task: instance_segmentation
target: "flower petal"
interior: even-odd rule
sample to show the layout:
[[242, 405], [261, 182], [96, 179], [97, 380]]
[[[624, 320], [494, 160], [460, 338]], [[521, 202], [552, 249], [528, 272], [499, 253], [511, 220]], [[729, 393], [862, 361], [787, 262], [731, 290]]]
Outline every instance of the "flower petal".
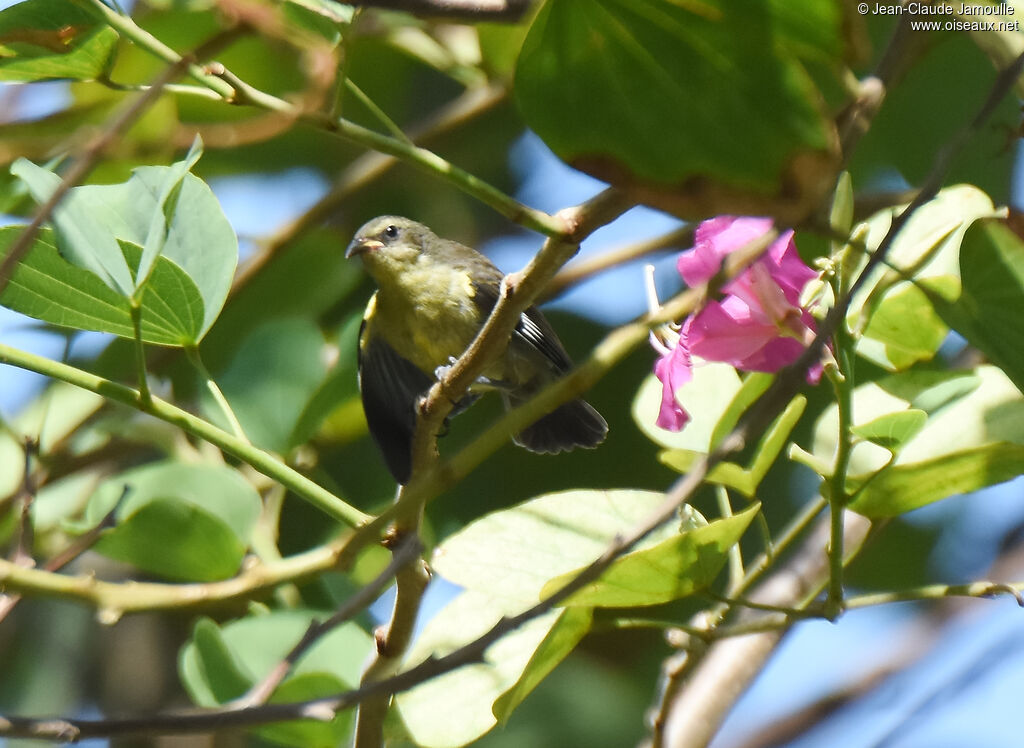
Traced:
[[701, 222], [696, 231], [694, 248], [681, 254], [677, 262], [678, 269], [685, 282], [690, 286], [706, 282], [719, 271], [722, 261], [727, 255], [763, 235], [772, 228], [773, 222], [770, 218], [760, 218], [725, 216], [721, 216]]
[[678, 402], [675, 394], [677, 389], [692, 379], [692, 364], [689, 351], [686, 346], [684, 337], [681, 337], [679, 342], [672, 351], [658, 359], [655, 365], [655, 374], [663, 386], [661, 407], [655, 425], [670, 431], [680, 431], [691, 418]]
[[731, 296], [721, 302], [711, 301], [691, 319], [687, 341], [689, 349], [693, 354], [710, 361], [718, 361], [737, 366], [779, 335], [779, 330], [772, 322], [750, 308], [739, 297]]

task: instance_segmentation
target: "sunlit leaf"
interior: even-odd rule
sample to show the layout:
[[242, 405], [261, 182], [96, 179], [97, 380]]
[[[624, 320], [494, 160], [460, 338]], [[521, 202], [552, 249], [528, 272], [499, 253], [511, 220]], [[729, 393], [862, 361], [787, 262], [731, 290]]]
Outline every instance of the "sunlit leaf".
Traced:
[[[619, 558], [597, 579], [571, 595], [565, 604], [571, 606], [627, 607], [659, 604], [687, 596], [711, 583], [725, 564], [729, 550], [739, 539], [759, 510], [761, 505], [757, 504], [734, 516], [713, 521], [703, 527], [695, 528], [666, 539], [654, 546], [634, 551]], [[542, 591], [542, 595], [550, 595], [571, 581], [582, 569], [578, 569], [549, 581]]]
[[[91, 271], [121, 295], [132, 296], [140, 258], [125, 258], [118, 245], [118, 240], [142, 247], [150, 245], [150, 254], [169, 260], [182, 271], [199, 295], [201, 303], [198, 309], [201, 315], [185, 343], [197, 343], [216, 319], [226, 298], [237, 262], [237, 239], [216, 198], [205, 182], [190, 174], [180, 174], [198, 155], [193, 153], [173, 167], [146, 166], [135, 169], [127, 182], [109, 185], [88, 185], [72, 188], [56, 210], [54, 220], [57, 230], [57, 247], [74, 264]], [[45, 200], [60, 181], [56, 175], [21, 158], [11, 170], [29, 182], [36, 201]], [[176, 195], [172, 219], [163, 213], [172, 192]], [[160, 251], [156, 252], [156, 236], [162, 237]], [[173, 301], [174, 289], [167, 288]]]
[[[675, 395], [692, 419], [681, 432], [671, 432], [654, 425], [661, 402], [662, 384], [653, 374], [644, 379], [634, 400], [632, 409], [634, 420], [642, 431], [656, 444], [669, 449], [687, 449], [707, 454], [718, 423], [725, 413], [741, 388], [741, 381], [735, 370], [726, 364], [706, 363], [694, 367], [692, 381], [679, 388]], [[756, 389], [765, 381], [760, 377], [753, 377], [747, 387]], [[755, 390], [747, 390], [751, 395], [756, 394]]]
[[[1001, 483], [1024, 474], [1024, 445], [999, 443], [951, 453], [930, 460], [895, 466], [870, 482], [850, 505], [851, 509], [870, 518], [893, 517], [949, 496], [965, 493]], [[863, 480], [854, 480], [848, 489], [856, 489]]]
[[[615, 536], [628, 531], [646, 518], [665, 499], [662, 493], [636, 490], [602, 491], [577, 490], [545, 495], [506, 510], [494, 512], [475, 521], [441, 543], [433, 556], [432, 565], [439, 574], [464, 587], [522, 603], [535, 603], [548, 580], [589, 563], [599, 556]], [[678, 524], [657, 529], [645, 542], [645, 547], [677, 534]], [[695, 511], [684, 507], [688, 526], [696, 526], [703, 522]]]
[[[134, 337], [128, 298], [110, 288], [92, 273], [69, 263], [59, 255], [51, 230], [43, 229], [35, 239], [29, 252], [14, 270], [7, 288], [0, 295], [0, 304], [31, 317], [65, 327], [111, 333], [126, 338]], [[144, 342], [166, 345], [186, 345], [195, 343], [202, 330], [204, 309], [199, 290], [181, 268], [165, 257], [159, 257], [142, 298], [141, 315], [141, 337]], [[0, 256], [5, 255], [20, 233], [21, 227], [0, 227]], [[137, 262], [142, 251], [140, 246], [123, 243], [119, 246], [129, 262]]]
[[[469, 665], [434, 678], [396, 697], [399, 712], [407, 730], [418, 745], [441, 748], [466, 745], [491, 729], [514, 708], [539, 679], [572, 649], [589, 627], [590, 614], [559, 608], [539, 616], [498, 641], [488, 649], [483, 663]], [[405, 658], [407, 666], [413, 666], [431, 655], [442, 656], [477, 638], [491, 628], [504, 616], [520, 612], [522, 604], [483, 591], [465, 590], [429, 621]], [[504, 702], [495, 704], [507, 692], [511, 692]]]
[[[70, 194], [52, 211], [52, 219], [63, 254], [71, 263], [93, 273], [112, 289], [124, 296], [130, 296], [135, 287], [132, 273], [119, 246], [117, 239], [86, 201], [73, 199], [81, 193]], [[51, 171], [40, 167], [25, 159], [18, 159], [11, 167], [11, 172], [25, 183], [36, 202], [42, 204], [46, 202], [61, 184], [61, 178]]]
[[[847, 492], [864, 487], [852, 507], [871, 516], [891, 516], [956, 494], [1002, 482], [1024, 472], [1024, 461], [1014, 465], [1018, 447], [1024, 446], [1024, 397], [1000, 369], [983, 365], [970, 374], [947, 372], [903, 373], [858, 387], [853, 396], [854, 433], [866, 440], [854, 443], [849, 466]], [[837, 424], [837, 410], [833, 405], [822, 414], [816, 425], [812, 460], [832, 465]], [[922, 428], [920, 424], [925, 413], [928, 417]]]
[[1003, 223], [995, 219], [975, 222], [966, 232], [960, 250], [961, 296], [952, 304], [940, 298], [933, 299], [937, 309], [945, 321], [996, 364], [1024, 391], [1024, 328], [1019, 310], [1024, 309], [1024, 242]]
[[923, 428], [927, 420], [927, 413], [916, 408], [884, 415], [860, 426], [855, 426], [851, 430], [854, 435], [890, 450], [896, 452]]

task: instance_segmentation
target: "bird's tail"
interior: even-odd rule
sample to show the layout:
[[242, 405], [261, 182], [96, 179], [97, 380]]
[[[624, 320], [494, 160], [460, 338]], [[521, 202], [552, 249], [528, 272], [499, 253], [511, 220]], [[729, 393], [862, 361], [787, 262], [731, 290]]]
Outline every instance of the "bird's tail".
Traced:
[[[542, 417], [515, 436], [513, 441], [532, 452], [554, 454], [571, 450], [577, 447], [594, 448], [604, 441], [608, 428], [606, 421], [591, 405], [581, 399], [577, 399], [564, 404]], [[526, 400], [505, 393], [506, 408], [515, 406]]]

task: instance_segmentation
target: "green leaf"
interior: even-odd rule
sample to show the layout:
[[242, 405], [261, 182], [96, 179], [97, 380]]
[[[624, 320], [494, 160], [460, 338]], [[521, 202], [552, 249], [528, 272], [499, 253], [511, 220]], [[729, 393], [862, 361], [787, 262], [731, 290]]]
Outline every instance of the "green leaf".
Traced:
[[[439, 748], [465, 745], [491, 729], [498, 723], [497, 712], [504, 718], [525, 694], [535, 678], [554, 667], [558, 658], [564, 657], [589, 626], [589, 615], [562, 609], [550, 611], [528, 622], [490, 647], [483, 663], [469, 665], [434, 678], [396, 697], [399, 712], [409, 733], [417, 745]], [[442, 656], [479, 637], [505, 616], [521, 612], [523, 604], [483, 591], [465, 590], [429, 621], [405, 658], [406, 667], [411, 667], [430, 656]], [[512, 689], [516, 692], [500, 705], [495, 704], [502, 695]], [[567, 621], [561, 634], [557, 630], [561, 621]], [[535, 670], [528, 674], [532, 662]]]
[[[959, 257], [966, 232], [976, 220], [998, 214], [990, 198], [974, 187], [960, 185], [945, 189], [914, 213], [891, 246], [887, 260], [889, 264], [901, 269], [902, 274], [881, 266], [875, 269], [852, 300], [847, 318], [850, 328], [864, 332], [857, 345], [857, 353], [889, 370], [903, 370], [918, 361], [931, 359], [947, 333], [936, 301], [943, 299], [955, 300], [961, 293]], [[890, 228], [893, 217], [905, 208], [900, 206], [876, 213], [868, 222], [865, 243], [870, 250], [876, 249]], [[862, 268], [868, 259], [863, 254], [858, 265]], [[905, 280], [908, 275], [913, 277], [914, 284]]]
[[[568, 606], [627, 607], [660, 604], [686, 596], [709, 585], [717, 575], [727, 560], [729, 550], [740, 538], [760, 509], [760, 504], [756, 504], [736, 515], [711, 522], [707, 525], [675, 535], [652, 547], [634, 551], [619, 558], [595, 581], [573, 594], [564, 604]], [[582, 567], [550, 580], [542, 590], [542, 595], [550, 595], [574, 579], [580, 573]]]
[[143, 246], [143, 251], [135, 275], [136, 287], [142, 287], [147, 281], [156, 260], [164, 249], [177, 207], [183, 180], [202, 155], [202, 139], [197, 135], [189, 151], [184, 159], [174, 164], [166, 170], [156, 198], [156, 209], [151, 213], [150, 222]]
[[127, 471], [106, 481], [91, 497], [81, 527], [85, 529], [96, 525], [114, 506], [127, 486], [128, 493], [116, 512], [117, 525], [97, 543], [96, 550], [109, 556], [135, 565], [142, 569], [172, 578], [205, 581], [227, 578], [238, 571], [261, 506], [259, 494], [234, 471], [224, 466], [162, 462]]
[[559, 0], [542, 6], [523, 45], [516, 73], [516, 99], [527, 123], [564, 161], [614, 185], [633, 190], [648, 203], [686, 217], [728, 212], [782, 213], [820, 198], [817, 178], [835, 169], [834, 133], [821, 105], [821, 97], [801, 63], [811, 57], [830, 64], [840, 63], [840, 18], [836, 4], [822, 1], [802, 2], [798, 14], [785, 2], [729, 2], [671, 3], [660, 0]]
[[[634, 420], [645, 435], [657, 444], [668, 449], [687, 449], [707, 454], [718, 423], [723, 417], [742, 386], [735, 369], [725, 364], [715, 363], [694, 366], [692, 380], [678, 389], [676, 396], [692, 419], [681, 432], [668, 431], [655, 425], [661, 401], [662, 384], [655, 376], [649, 375], [642, 384], [633, 402], [632, 411]], [[759, 377], [754, 377], [748, 387], [755, 389], [764, 381]]]
[[755, 450], [753, 459], [748, 471], [750, 478], [750, 491], [745, 495], [749, 498], [753, 498], [759, 485], [781, 452], [793, 430], [796, 426], [806, 407], [807, 398], [799, 394], [789, 403], [784, 411], [771, 424], [759, 442]]
[[541, 681], [570, 653], [589, 630], [592, 622], [592, 610], [584, 607], [570, 608], [558, 620], [541, 643], [534, 653], [518, 681], [494, 702], [492, 712], [499, 722], [506, 722], [512, 712]]
[[[95, 275], [68, 262], [59, 255], [51, 230], [41, 229], [29, 252], [15, 269], [8, 286], [0, 295], [0, 304], [28, 316], [63, 327], [111, 333], [129, 339], [134, 337], [128, 299], [110, 288]], [[142, 340], [148, 343], [177, 346], [194, 344], [200, 335], [204, 317], [203, 303], [198, 289], [181, 268], [165, 257], [159, 257], [142, 298]], [[21, 231], [21, 227], [0, 227], [0, 255], [5, 255]], [[141, 247], [123, 242], [120, 248], [129, 263], [137, 262], [142, 252]]]
[[[59, 206], [55, 217], [58, 245], [69, 260], [96, 273], [101, 278], [116, 278], [106, 283], [123, 295], [130, 296], [136, 286], [132, 274], [139, 266], [140, 257], [129, 258], [128, 263], [118, 247], [119, 264], [107, 256], [111, 243], [116, 248], [118, 239], [143, 248], [149, 240], [154, 221], [166, 220], [161, 196], [189, 158], [174, 167], [149, 166], [136, 168], [128, 182], [110, 185], [88, 185], [73, 188]], [[237, 262], [237, 239], [211, 190], [203, 181], [191, 174], [185, 174], [179, 185], [173, 218], [167, 227], [160, 256], [179, 268], [198, 292], [202, 303], [193, 310], [201, 313], [186, 343], [191, 344], [199, 341], [216, 319], [227, 296]], [[39, 186], [32, 191], [37, 200], [44, 199], [59, 181], [58, 176], [20, 159], [11, 170], [24, 178], [26, 174]], [[163, 288], [161, 294], [170, 293], [173, 300], [173, 288]]]
[[[340, 711], [331, 721], [311, 719], [289, 721], [261, 727], [254, 732], [265, 739], [277, 744], [299, 748], [331, 748], [347, 744], [347, 738], [351, 732], [354, 719], [353, 709]], [[356, 684], [347, 684], [331, 674], [312, 672], [293, 676], [281, 684], [270, 699], [270, 703], [291, 703], [326, 697], [346, 690]]]
[[881, 343], [883, 350], [882, 355], [876, 354], [870, 358], [891, 371], [905, 370], [917, 362], [930, 360], [945, 339], [948, 329], [923, 291], [911, 283], [900, 283], [885, 295], [885, 299], [873, 313], [863, 334], [865, 338]]
[[960, 250], [961, 295], [953, 304], [933, 295], [932, 302], [943, 319], [1005, 372], [1020, 390], [1024, 391], [1024, 326], [1020, 310], [1024, 308], [1024, 243], [1001, 221], [989, 219], [976, 222], [965, 233]]
[[256, 682], [253, 676], [234, 656], [216, 623], [207, 617], [202, 617], [196, 620], [191, 645], [194, 649], [195, 656], [189, 659], [190, 676], [187, 683], [193, 686], [192, 698], [202, 706], [212, 707], [240, 697]]
[[775, 378], [772, 374], [754, 372], [749, 374], [744, 378], [740, 388], [718, 420], [709, 441], [709, 447], [718, 446], [723, 438], [733, 430], [742, 415], [769, 387]]
[[[707, 482], [727, 486], [748, 495], [751, 488], [750, 476], [742, 466], [733, 462], [721, 462], [709, 471], [705, 479]], [[686, 474], [691, 470], [693, 465], [704, 453], [681, 449], [673, 449], [660, 452], [658, 458], [660, 462], [681, 474]]]
[[[984, 365], [971, 373], [909, 372], [857, 387], [853, 397], [854, 429], [891, 439], [892, 445], [903, 444], [894, 462], [891, 450], [867, 440], [855, 443], [851, 456], [847, 491], [864, 487], [852, 507], [871, 516], [891, 516], [958, 493], [1002, 482], [1024, 471], [1024, 463], [1013, 466], [1014, 447], [1024, 446], [1024, 397], [1000, 369]], [[825, 410], [816, 425], [812, 460], [833, 464], [837, 418], [835, 406]], [[929, 415], [917, 434], [910, 433], [922, 410]], [[892, 426], [892, 436], [885, 433]]]
[[[248, 437], [254, 444], [283, 454], [296, 444], [295, 434], [300, 418], [325, 378], [326, 370], [323, 353], [324, 341], [319, 329], [311, 321], [304, 319], [281, 319], [267, 324], [257, 329], [245, 340], [228, 369], [217, 381]], [[220, 413], [211, 403], [205, 403], [210, 418], [218, 421]]]
[[[118, 243], [99, 217], [83, 201], [72, 199], [71, 191], [83, 189], [74, 187], [54, 210], [51, 217], [63, 255], [73, 264], [94, 274], [113, 290], [124, 296], [130, 296], [135, 287], [132, 274]], [[11, 172], [25, 183], [36, 202], [43, 205], [61, 184], [61, 178], [49, 170], [41, 168], [24, 158], [19, 158], [11, 165]]]
[[4, 499], [23, 487], [25, 460], [24, 438], [32, 438], [38, 442], [39, 456], [45, 460], [56, 450], [65, 449], [69, 439], [86, 420], [93, 417], [107, 402], [99, 395], [62, 382], [52, 382], [41, 394], [23, 407], [16, 417], [0, 428], [0, 499]]
[[[833, 198], [830, 214], [830, 225], [832, 229], [843, 235], [849, 235], [852, 231], [855, 206], [852, 179], [848, 171], [844, 171], [839, 176]], [[843, 242], [832, 240], [831, 245], [833, 253], [838, 253], [843, 247]]]
[[244, 555], [245, 547], [222, 522], [198, 507], [170, 498], [154, 498], [118, 523], [110, 533], [103, 536], [94, 547], [96, 551], [113, 559], [129, 563], [142, 570], [170, 579], [205, 582], [229, 578], [237, 572]]
[[[750, 465], [746, 469], [734, 462], [721, 462], [710, 470], [705, 480], [735, 489], [748, 498], [754, 498], [760, 483], [781, 452], [806, 406], [806, 397], [796, 396], [765, 432], [754, 451]], [[699, 455], [704, 454], [690, 450], [675, 449], [662, 451], [659, 455], [660, 462], [681, 473], [688, 472]], [[740, 392], [733, 404], [740, 400], [751, 402], [764, 390], [760, 382], [753, 392]], [[734, 426], [741, 413], [737, 411], [722, 417], [724, 421], [730, 422], [730, 429]], [[768, 377], [767, 384], [772, 380]]]
[[916, 408], [884, 415], [860, 426], [853, 427], [851, 430], [854, 435], [878, 445], [894, 453], [898, 452], [902, 446], [915, 436], [924, 426], [927, 420], [927, 413]]
[[[179, 673], [183, 684], [195, 703], [204, 707], [217, 707], [242, 694], [265, 677], [286, 655], [305, 633], [316, 614], [310, 611], [288, 610], [240, 619], [218, 627], [206, 618], [198, 621], [192, 638], [182, 649], [179, 656]], [[352, 622], [334, 629], [319, 639], [297, 662], [271, 698], [271, 702], [289, 702], [326, 696], [357, 686], [362, 667], [372, 647], [372, 638]], [[294, 746], [332, 746], [344, 743], [351, 727], [351, 712], [343, 712], [330, 722], [299, 720], [263, 728], [256, 731], [268, 739]]]
[[64, 0], [24, 0], [0, 11], [0, 81], [26, 82], [55, 79], [94, 80], [111, 66], [119, 35], [96, 16], [77, 3]]
[[[943, 455], [937, 458], [891, 468], [867, 484], [849, 508], [870, 518], [893, 517], [950, 496], [969, 492], [1001, 483], [1024, 474], [1024, 446], [1018, 444], [998, 443]], [[855, 489], [866, 481], [851, 481], [851, 487]]]
[[[616, 535], [626, 532], [645, 520], [665, 499], [660, 492], [629, 490], [601, 491], [578, 490], [543, 495], [509, 509], [494, 512], [473, 522], [441, 543], [431, 562], [437, 573], [466, 588], [523, 604], [536, 603], [547, 580], [590, 563], [601, 554]], [[667, 526], [656, 531], [643, 543], [644, 548], [675, 535], [679, 527]], [[694, 527], [704, 521], [688, 506], [685, 510], [686, 522]]]
[[102, 479], [101, 468], [94, 468], [90, 470], [81, 470], [59, 479], [49, 481], [39, 489], [31, 504], [32, 527], [35, 533], [44, 533], [59, 528], [72, 518], [79, 516]]

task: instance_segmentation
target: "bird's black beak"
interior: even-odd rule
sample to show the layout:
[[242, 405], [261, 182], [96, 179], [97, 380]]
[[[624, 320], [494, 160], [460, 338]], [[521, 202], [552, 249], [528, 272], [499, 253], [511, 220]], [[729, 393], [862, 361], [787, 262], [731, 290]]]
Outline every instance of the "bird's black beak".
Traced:
[[372, 238], [356, 236], [352, 241], [347, 248], [345, 255], [346, 260], [350, 258], [368, 251], [375, 251], [384, 247], [384, 244], [378, 240]]

